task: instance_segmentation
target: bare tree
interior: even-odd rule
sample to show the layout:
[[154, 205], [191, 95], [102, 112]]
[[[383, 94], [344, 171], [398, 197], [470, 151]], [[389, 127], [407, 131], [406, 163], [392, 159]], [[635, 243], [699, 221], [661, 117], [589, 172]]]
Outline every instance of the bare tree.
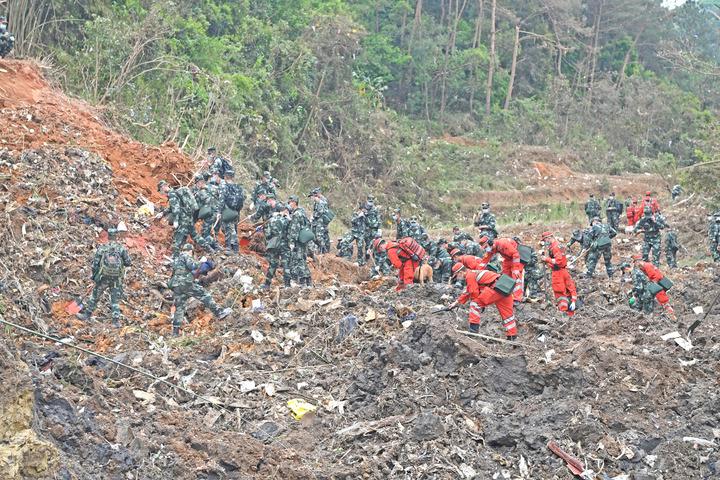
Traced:
[[488, 117], [490, 114], [494, 71], [496, 58], [495, 57], [496, 26], [496, 0], [492, 0], [491, 7], [491, 22], [490, 45], [490, 53], [486, 91], [486, 99], [485, 112]]

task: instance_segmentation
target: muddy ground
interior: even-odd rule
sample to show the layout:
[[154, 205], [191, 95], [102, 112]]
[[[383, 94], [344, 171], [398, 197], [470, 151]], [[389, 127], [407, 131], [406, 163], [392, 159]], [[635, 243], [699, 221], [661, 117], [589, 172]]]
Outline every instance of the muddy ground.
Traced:
[[[126, 168], [104, 154], [110, 130], [80, 127], [74, 117], [52, 119], [48, 132], [64, 123], [89, 134], [85, 143], [49, 135], [24, 144], [18, 132], [28, 129], [27, 108], [43, 127], [42, 112], [67, 98], [25, 95], [23, 104], [3, 104], [12, 121], [1, 127], [0, 183], [0, 314], [2, 318], [48, 334], [153, 375], [154, 379], [89, 354], [6, 327], [0, 337], [0, 478], [85, 479], [329, 479], [384, 478], [573, 479], [566, 465], [546, 447], [551, 439], [582, 461], [595, 479], [698, 479], [719, 477], [718, 310], [713, 310], [693, 335], [690, 351], [660, 336], [676, 331], [683, 334], [698, 317], [692, 307], [708, 307], [719, 292], [714, 270], [702, 252], [706, 212], [694, 201], [665, 209], [691, 254], [681, 254], [681, 269], [668, 273], [677, 284], [670, 292], [679, 320], [638, 313], [627, 306], [619, 276], [579, 282], [583, 307], [573, 319], [562, 318], [550, 302], [527, 303], [519, 309], [520, 343], [513, 345], [463, 335], [467, 312], [433, 314], [459, 294], [449, 286], [424, 285], [396, 294], [393, 279], [370, 279], [369, 271], [327, 254], [312, 265], [316, 288], [258, 291], [265, 260], [250, 249], [238, 257], [216, 256], [221, 278], [208, 287], [215, 299], [235, 309], [234, 315], [218, 323], [196, 303], [188, 311], [192, 322], [179, 338], [168, 338], [171, 295], [167, 288], [169, 227], [138, 212], [138, 196], [152, 197], [150, 178], [170, 167], [189, 174], [190, 161], [167, 154], [168, 166], [134, 160]], [[105, 240], [103, 230], [121, 219], [129, 225], [125, 240], [135, 263], [128, 273], [123, 328], [111, 328], [106, 300], [100, 304], [95, 321], [80, 323], [68, 311], [69, 304], [88, 295], [90, 257], [97, 243]], [[492, 307], [484, 313], [481, 334], [502, 338], [499, 316]], [[621, 234], [616, 245], [616, 258], [638, 250], [638, 239]], [[288, 406], [289, 400], [303, 400], [317, 409], [296, 420]], [[544, 226], [517, 225], [511, 232], [533, 242]], [[555, 225], [567, 235], [572, 225]]]

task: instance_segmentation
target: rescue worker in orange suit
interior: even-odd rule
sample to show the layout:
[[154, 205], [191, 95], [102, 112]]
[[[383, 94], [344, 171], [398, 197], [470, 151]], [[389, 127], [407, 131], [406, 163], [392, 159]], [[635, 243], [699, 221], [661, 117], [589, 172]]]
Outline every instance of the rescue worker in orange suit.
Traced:
[[[644, 273], [651, 282], [658, 283], [664, 278], [664, 275], [656, 266], [649, 262], [642, 260], [642, 255], [636, 254], [631, 257], [633, 261], [633, 267], [638, 269]], [[676, 316], [666, 291], [663, 289], [655, 295], [655, 299], [658, 301], [665, 311], [665, 312], [671, 319], [676, 320]]]
[[384, 246], [389, 260], [394, 267], [398, 269], [398, 284], [395, 291], [401, 291], [408, 285], [414, 283], [414, 272], [425, 258], [427, 256], [424, 249], [412, 238], [407, 237], [400, 240], [386, 242]]
[[643, 217], [644, 211], [643, 203], [642, 199], [639, 199], [636, 201], [637, 205], [635, 209], [635, 213], [634, 217], [633, 226], [636, 225], [639, 220]]
[[576, 310], [577, 294], [576, 286], [567, 268], [567, 258], [564, 250], [560, 243], [556, 240], [551, 232], [542, 232], [542, 242], [546, 250], [547, 255], [543, 259], [550, 269], [552, 278], [551, 283], [553, 292], [557, 302], [557, 309], [569, 316], [573, 316]]
[[660, 210], [659, 201], [658, 203], [657, 199], [652, 197], [652, 191], [646, 191], [645, 196], [642, 202], [641, 209], [641, 214], [645, 206], [650, 206], [653, 214], [658, 213]]
[[493, 288], [500, 274], [486, 270], [470, 270], [461, 263], [456, 263], [453, 267], [453, 275], [456, 276], [464, 274], [466, 287], [464, 291], [456, 301], [447, 308], [452, 309], [459, 304], [465, 304], [470, 302], [470, 308], [468, 320], [468, 330], [478, 334], [481, 314], [487, 306], [495, 305], [501, 317], [505, 331], [507, 340], [515, 340], [517, 336], [517, 326], [514, 315], [514, 305], [512, 295], [504, 295]]
[[453, 261], [460, 263], [467, 268], [471, 270], [479, 270], [483, 269], [485, 265], [482, 264], [481, 258], [475, 256], [469, 255], [460, 255], [453, 257]]
[[524, 267], [520, 260], [517, 241], [509, 238], [499, 238], [491, 241], [487, 236], [482, 236], [478, 242], [485, 252], [485, 254], [481, 261], [483, 268], [491, 262], [495, 254], [499, 254], [502, 258], [502, 272], [512, 278], [517, 282], [513, 292], [513, 297], [516, 302], [521, 302], [524, 290], [523, 279], [523, 271]]
[[638, 203], [636, 199], [632, 199], [630, 203], [626, 207], [627, 225], [631, 227], [635, 225], [638, 206]]

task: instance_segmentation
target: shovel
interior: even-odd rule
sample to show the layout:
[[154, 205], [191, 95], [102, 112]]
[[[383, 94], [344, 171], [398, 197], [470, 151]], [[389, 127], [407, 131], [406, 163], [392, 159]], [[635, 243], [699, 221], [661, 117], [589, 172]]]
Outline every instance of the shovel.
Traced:
[[704, 321], [711, 311], [712, 309], [715, 305], [720, 297], [719, 293], [713, 300], [710, 306], [707, 311], [702, 318], [695, 321], [688, 329], [687, 336], [688, 334], [688, 338], [700, 324]]

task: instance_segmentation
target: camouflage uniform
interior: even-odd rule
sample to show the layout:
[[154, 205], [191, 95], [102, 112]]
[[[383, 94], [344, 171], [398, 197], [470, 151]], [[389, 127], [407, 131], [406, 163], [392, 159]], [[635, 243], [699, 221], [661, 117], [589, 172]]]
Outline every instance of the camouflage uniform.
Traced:
[[190, 298], [196, 298], [217, 317], [221, 316], [223, 311], [215, 302], [209, 294], [194, 278], [193, 273], [199, 269], [200, 264], [193, 259], [188, 253], [182, 252], [174, 256], [172, 265], [173, 273], [168, 285], [172, 289], [174, 298], [175, 311], [172, 317], [172, 325], [174, 330], [180, 327], [184, 321], [186, 304]]
[[660, 264], [661, 234], [661, 230], [667, 226], [664, 217], [660, 214], [656, 214], [648, 213], [649, 207], [646, 208], [645, 215], [635, 224], [635, 232], [644, 232], [644, 241], [642, 249], [643, 261], [649, 261], [651, 250], [653, 255], [652, 262], [658, 268]]
[[529, 263], [525, 265], [524, 274], [525, 283], [529, 298], [537, 298], [542, 292], [540, 286], [540, 282], [543, 277], [543, 271], [540, 267], [540, 263], [536, 252], [533, 248], [531, 259]]
[[469, 234], [465, 232], [463, 232], [458, 229], [453, 229], [453, 234], [454, 234], [452, 243], [456, 243], [458, 244], [467, 239], [472, 241], [473, 239], [472, 235]]
[[669, 267], [673, 268], [677, 268], [677, 262], [676, 258], [677, 252], [680, 248], [680, 246], [677, 237], [677, 233], [673, 230], [671, 230], [666, 233], [665, 240], [665, 251], [667, 263]]
[[367, 227], [366, 220], [366, 216], [364, 210], [358, 210], [353, 215], [351, 222], [351, 234], [357, 246], [357, 259], [358, 265], [365, 265], [365, 249], [366, 251], [365, 240]]
[[452, 275], [452, 266], [453, 264], [452, 259], [448, 251], [445, 247], [448, 244], [439, 242], [432, 244], [432, 251], [431, 255], [434, 261], [432, 264], [433, 268], [433, 278], [435, 282], [448, 284]]
[[275, 207], [272, 204], [271, 200], [275, 197], [271, 195], [266, 200], [260, 199], [255, 203], [256, 211], [249, 218], [254, 222], [260, 221], [267, 222], [271, 217]]
[[410, 236], [410, 222], [407, 220], [400, 217], [400, 212], [396, 210], [395, 214], [396, 232], [396, 241], [406, 237]]
[[313, 208], [312, 227], [315, 237], [314, 241], [317, 246], [320, 253], [326, 253], [330, 251], [330, 239], [328, 226], [330, 221], [330, 216], [331, 214], [328, 202], [325, 198], [321, 197], [315, 201]]
[[671, 191], [671, 196], [673, 201], [674, 200], [679, 196], [681, 195], [682, 191], [682, 187], [679, 185], [674, 185]]
[[574, 243], [579, 243], [581, 249], [587, 249], [590, 245], [590, 228], [582, 230], [576, 229], [572, 234], [571, 238], [567, 245], [568, 250]]
[[[372, 201], [368, 201], [366, 205], [366, 210], [367, 212], [365, 216], [366, 229], [364, 237], [366, 252], [371, 249], [372, 242], [380, 230], [381, 223], [379, 210]], [[366, 253], [366, 260], [369, 260], [369, 254]]]
[[720, 251], [717, 249], [720, 245], [720, 217], [716, 215], [713, 218], [714, 222], [710, 224], [708, 231], [709, 243], [710, 249], [714, 262], [720, 262]]
[[589, 199], [585, 204], [584, 209], [589, 221], [592, 222], [592, 219], [600, 216], [601, 208], [600, 204], [594, 197], [592, 194]]
[[177, 189], [171, 189], [168, 193], [168, 201], [169, 205], [168, 209], [170, 213], [172, 222], [175, 227], [173, 237], [173, 253], [178, 252], [180, 248], [186, 241], [188, 236], [192, 237], [193, 242], [207, 249], [208, 244], [202, 236], [198, 234], [195, 228], [195, 218], [197, 212], [188, 205], [181, 199], [190, 197], [194, 198], [192, 193], [188, 187], [181, 187]]
[[480, 237], [487, 236], [490, 240], [494, 240], [497, 236], [496, 223], [496, 219], [495, 215], [489, 212], [490, 209], [484, 208], [480, 215], [475, 218], [474, 225], [477, 227], [485, 226], [488, 228], [481, 228], [479, 235]]
[[379, 244], [377, 248], [372, 248], [372, 252], [374, 265], [373, 271], [377, 274], [384, 275], [390, 275], [394, 270], [383, 244]]
[[336, 245], [337, 252], [337, 256], [342, 258], [351, 259], [353, 252], [353, 238], [352, 234], [348, 233], [343, 237], [339, 238]]
[[215, 238], [220, 229], [220, 218], [224, 203], [221, 194], [219, 186], [211, 181], [207, 183], [204, 187], [200, 188], [196, 196], [196, 198], [200, 212], [206, 210], [210, 212], [205, 218], [200, 218], [202, 224], [201, 231], [201, 235], [207, 244], [217, 248], [218, 244]]
[[[110, 301], [113, 321], [117, 324], [122, 316], [119, 303], [124, 296], [123, 286], [124, 268], [131, 266], [131, 260], [125, 245], [112, 241], [107, 244], [99, 246], [93, 258], [92, 272], [95, 285], [91, 295], [84, 307], [81, 318], [90, 318], [95, 309], [102, 294], [109, 288], [110, 294]], [[107, 265], [114, 264], [114, 268]]]
[[310, 229], [311, 225], [306, 215], [305, 210], [301, 207], [297, 206], [291, 211], [288, 229], [288, 239], [291, 252], [290, 263], [291, 277], [296, 280], [302, 285], [303, 284], [310, 286], [311, 282], [311, 275], [307, 263], [307, 244], [300, 243], [299, 236], [302, 229]]
[[[612, 246], [611, 239], [616, 236], [616, 231], [607, 225], [596, 221], [592, 226], [589, 233], [590, 248], [589, 249], [586, 262], [587, 266], [586, 276], [591, 277], [594, 273], [596, 266], [601, 255], [603, 256], [608, 277], [612, 277], [613, 273], [612, 260]], [[605, 243], [605, 245], [598, 246], [598, 243]]]
[[605, 207], [607, 219], [609, 226], [613, 229], [617, 231], [619, 224], [619, 220], [624, 208], [624, 206], [622, 202], [616, 199], [614, 195], [611, 195], [606, 201]]
[[[287, 216], [278, 212], [271, 217], [265, 230], [265, 234], [268, 245], [272, 242], [278, 246], [275, 248], [266, 250], [266, 257], [269, 263], [269, 267], [266, 275], [265, 286], [269, 286], [274, 278], [278, 266], [282, 266], [284, 285], [290, 287], [291, 277], [291, 268], [290, 266], [291, 254], [288, 242], [288, 230], [289, 220]], [[278, 241], [274, 241], [273, 238], [278, 238]]]
[[264, 195], [272, 194], [275, 198], [277, 195], [276, 189], [272, 178], [266, 179], [264, 177], [262, 181], [257, 181], [252, 193], [251, 197], [252, 203], [257, 204], [260, 194], [266, 194]]
[[230, 180], [232, 176], [227, 180], [222, 181], [219, 188], [220, 196], [222, 204], [221, 216], [225, 211], [237, 213], [233, 218], [229, 217], [221, 218], [221, 228], [225, 238], [225, 247], [236, 252], [239, 252], [239, 244], [237, 232], [237, 225], [239, 218], [239, 213], [244, 204], [245, 194], [241, 186], [234, 183]]
[[652, 313], [654, 306], [654, 298], [650, 291], [646, 288], [650, 280], [643, 271], [636, 267], [632, 269], [633, 295], [637, 301], [633, 307], [646, 313]]
[[408, 228], [408, 236], [413, 238], [418, 242], [420, 242], [423, 236], [426, 232], [424, 228], [418, 223], [417, 219], [413, 217], [409, 223]]
[[478, 257], [483, 257], [484, 253], [482, 249], [478, 243], [471, 240], [464, 240], [462, 243], [462, 250], [466, 255], [470, 255]]

